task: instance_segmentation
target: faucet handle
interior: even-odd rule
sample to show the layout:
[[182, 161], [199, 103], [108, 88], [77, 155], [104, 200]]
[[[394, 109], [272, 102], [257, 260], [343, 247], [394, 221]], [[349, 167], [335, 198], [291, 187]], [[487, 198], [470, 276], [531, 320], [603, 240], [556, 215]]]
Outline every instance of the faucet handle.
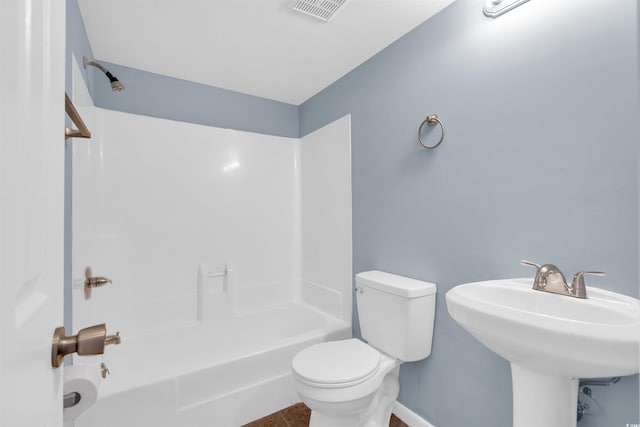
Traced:
[[586, 289], [584, 280], [584, 276], [591, 275], [601, 276], [605, 276], [607, 274], [601, 270], [582, 270], [575, 274], [572, 282], [570, 290], [572, 295], [579, 298], [587, 298], [586, 293]]
[[106, 330], [106, 324], [103, 323], [82, 329], [78, 331], [77, 335], [65, 336], [65, 327], [59, 327], [55, 329], [52, 341], [51, 359], [52, 367], [56, 368], [61, 366], [65, 355], [76, 352], [80, 355], [92, 355], [103, 354], [106, 345], [117, 344], [122, 342], [118, 331], [115, 335], [107, 335]]
[[544, 290], [546, 283], [546, 278], [542, 270], [542, 266], [538, 264], [525, 260], [520, 260], [520, 264], [536, 268], [536, 273], [533, 284], [533, 289], [538, 290]]
[[106, 333], [106, 324], [102, 324], [91, 326], [78, 331], [77, 338], [77, 353], [80, 355], [90, 355], [103, 354], [104, 350]]
[[525, 260], [520, 260], [520, 264], [523, 265], [531, 266], [537, 268], [535, 269], [540, 269], [541, 267], [541, 265]]

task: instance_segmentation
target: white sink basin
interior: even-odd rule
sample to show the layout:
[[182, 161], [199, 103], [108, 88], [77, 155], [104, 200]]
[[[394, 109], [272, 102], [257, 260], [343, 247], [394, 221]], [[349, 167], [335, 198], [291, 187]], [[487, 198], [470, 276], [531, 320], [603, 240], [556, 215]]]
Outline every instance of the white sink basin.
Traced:
[[592, 287], [587, 287], [587, 300], [539, 291], [532, 289], [533, 279], [508, 279], [473, 283], [457, 286], [445, 294], [450, 315], [463, 327], [488, 348], [511, 362], [527, 368], [550, 374], [583, 378], [632, 375], [639, 372], [640, 350], [640, 303], [637, 299]]
[[587, 300], [532, 289], [533, 278], [499, 280], [471, 283], [457, 286], [446, 293], [447, 308], [454, 320], [488, 348], [509, 361], [512, 369], [514, 413], [513, 427], [541, 426], [552, 427], [575, 426], [578, 378], [624, 376], [640, 372], [640, 300], [597, 288], [587, 287]]

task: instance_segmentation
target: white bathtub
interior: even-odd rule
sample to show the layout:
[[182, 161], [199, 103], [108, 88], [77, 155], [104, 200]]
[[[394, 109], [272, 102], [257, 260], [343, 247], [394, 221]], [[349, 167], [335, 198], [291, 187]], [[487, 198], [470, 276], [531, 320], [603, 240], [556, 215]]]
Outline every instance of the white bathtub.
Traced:
[[123, 333], [121, 346], [108, 347], [105, 359], [112, 374], [102, 382], [98, 402], [75, 421], [76, 427], [158, 427], [162, 426], [179, 427], [237, 427], [299, 401], [294, 389], [290, 371], [291, 359], [300, 349], [317, 342], [351, 337], [351, 325], [302, 303], [292, 303], [238, 317], [229, 316], [213, 319], [206, 324], [165, 331], [161, 334], [150, 334], [128, 339]]

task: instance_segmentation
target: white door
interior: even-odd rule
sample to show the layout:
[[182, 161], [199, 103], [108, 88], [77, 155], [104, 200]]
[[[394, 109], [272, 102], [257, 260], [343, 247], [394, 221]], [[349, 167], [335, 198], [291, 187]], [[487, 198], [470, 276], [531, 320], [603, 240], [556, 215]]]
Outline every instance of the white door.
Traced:
[[65, 36], [65, 0], [0, 0], [0, 426], [5, 427], [62, 425], [62, 369], [52, 369], [50, 362], [51, 342], [54, 329], [63, 323], [63, 225]]

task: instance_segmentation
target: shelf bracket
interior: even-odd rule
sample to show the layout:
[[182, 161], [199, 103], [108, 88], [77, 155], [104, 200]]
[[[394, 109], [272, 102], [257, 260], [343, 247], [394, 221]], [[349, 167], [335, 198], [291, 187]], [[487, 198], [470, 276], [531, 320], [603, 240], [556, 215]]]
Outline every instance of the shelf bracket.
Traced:
[[69, 116], [73, 123], [78, 129], [73, 129], [65, 127], [65, 139], [78, 137], [81, 138], [91, 138], [91, 133], [86, 126], [72, 102], [67, 94], [65, 92], [65, 111]]

